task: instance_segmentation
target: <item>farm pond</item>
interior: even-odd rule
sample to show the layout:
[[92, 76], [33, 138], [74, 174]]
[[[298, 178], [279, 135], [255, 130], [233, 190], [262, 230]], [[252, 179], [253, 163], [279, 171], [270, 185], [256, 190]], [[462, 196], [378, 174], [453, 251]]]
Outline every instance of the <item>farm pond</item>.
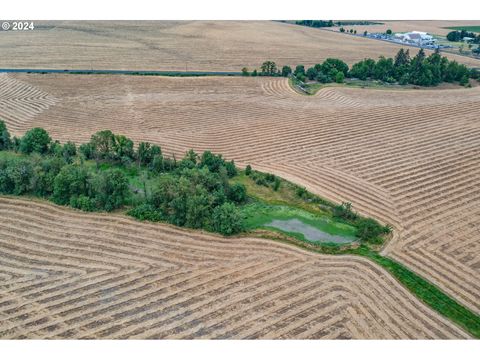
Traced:
[[274, 220], [264, 225], [265, 227], [277, 229], [283, 231], [287, 233], [294, 233], [301, 234], [306, 240], [315, 242], [324, 243], [346, 244], [354, 242], [357, 238], [350, 236], [332, 235], [315, 227], [305, 223], [299, 219], [292, 218], [294, 219], [282, 220]]
[[273, 205], [262, 203], [256, 203], [242, 207], [242, 212], [244, 219], [244, 224], [247, 230], [264, 229], [277, 231], [304, 241], [322, 244], [342, 245], [352, 243], [357, 241], [356, 234], [356, 228], [348, 224], [338, 221], [330, 216], [311, 213], [302, 209], [283, 205]]

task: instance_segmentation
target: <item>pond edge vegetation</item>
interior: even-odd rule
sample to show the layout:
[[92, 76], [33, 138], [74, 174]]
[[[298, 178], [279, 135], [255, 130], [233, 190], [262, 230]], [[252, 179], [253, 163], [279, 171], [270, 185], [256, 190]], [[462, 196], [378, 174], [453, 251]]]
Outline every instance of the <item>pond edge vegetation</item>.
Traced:
[[[284, 242], [310, 251], [335, 255], [357, 255], [367, 258], [384, 268], [406, 288], [427, 305], [455, 323], [475, 337], [480, 339], [480, 317], [445, 293], [438, 287], [396, 261], [380, 255], [377, 247], [392, 230], [388, 225], [382, 226], [376, 220], [359, 216], [348, 203], [336, 205], [309, 192], [304, 188], [273, 175], [257, 171], [248, 166], [241, 174], [257, 186], [268, 189], [272, 194], [282, 187], [290, 187], [307, 209], [312, 206], [317, 207], [319, 212], [330, 211], [332, 217], [361, 229], [357, 235], [362, 241], [354, 246], [331, 246], [313, 243], [280, 233], [268, 231], [245, 233], [240, 208], [249, 198], [246, 185], [233, 181], [240, 171], [232, 160], [227, 162], [222, 156], [206, 151], [200, 156], [190, 149], [181, 161], [163, 156], [160, 147], [142, 141], [135, 150], [133, 141], [122, 135], [115, 135], [109, 130], [100, 131], [93, 135], [89, 142], [78, 147], [70, 141], [64, 144], [52, 140], [48, 132], [41, 128], [35, 128], [27, 131], [22, 138], [11, 137], [4, 122], [0, 120], [0, 194], [15, 195], [31, 195], [86, 211], [113, 211], [128, 205], [132, 208], [126, 213], [139, 220], [160, 221], [183, 227], [201, 229], [226, 235], [254, 236]], [[129, 171], [140, 170], [136, 175], [134, 183], [129, 182]], [[155, 184], [148, 184], [154, 176]], [[253, 196], [253, 201], [262, 202]]]

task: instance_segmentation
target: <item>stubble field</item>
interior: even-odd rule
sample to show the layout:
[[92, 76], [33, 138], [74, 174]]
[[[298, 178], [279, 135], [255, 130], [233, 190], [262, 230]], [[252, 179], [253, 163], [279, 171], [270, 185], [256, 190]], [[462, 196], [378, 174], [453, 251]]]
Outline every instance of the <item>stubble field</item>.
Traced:
[[[309, 97], [298, 94], [290, 88], [286, 79], [258, 78], [180, 78], [84, 75], [4, 75], [0, 76], [0, 116], [17, 136], [33, 126], [44, 126], [56, 139], [84, 142], [97, 130], [108, 129], [125, 134], [137, 141], [150, 141], [161, 145], [165, 154], [181, 155], [190, 147], [198, 151], [209, 149], [234, 159], [241, 165], [251, 164], [255, 168], [271, 172], [301, 184], [316, 193], [334, 201], [349, 201], [361, 212], [392, 224], [395, 230], [395, 237], [383, 250], [384, 254], [398, 260], [439, 286], [447, 293], [474, 311], [480, 312], [480, 231], [480, 125], [477, 114], [480, 109], [480, 89], [386, 90], [339, 88], [325, 88]], [[255, 332], [258, 324], [240, 333], [218, 330], [219, 337], [398, 337], [465, 337], [452, 325], [446, 325], [435, 316], [436, 325], [428, 327], [437, 334], [428, 333], [418, 324], [415, 331], [409, 329], [412, 319], [424, 319], [434, 315], [405, 316], [393, 326], [386, 320], [382, 325], [386, 330], [372, 330], [378, 325], [360, 320], [408, 311], [396, 308], [405, 296], [414, 301], [400, 286], [373, 264], [356, 258], [303, 255], [313, 259], [306, 273], [325, 272], [313, 277], [327, 288], [315, 286], [314, 296], [319, 302], [333, 295], [329, 285], [338, 275], [332, 268], [338, 261], [346, 270], [360, 263], [376, 272], [370, 281], [386, 281], [392, 297], [391, 305], [369, 306], [372, 315], [362, 315], [358, 310], [343, 312], [340, 300], [327, 305], [329, 316], [318, 312], [305, 314], [305, 319], [318, 320], [313, 332]], [[355, 291], [338, 296], [348, 303], [379, 289], [378, 284], [367, 286], [355, 279]], [[334, 319], [333, 313], [342, 313], [346, 321], [357, 325], [339, 325], [322, 334], [320, 316]], [[43, 240], [44, 229], [27, 235], [29, 246], [51, 246]], [[94, 216], [81, 216], [61, 209], [66, 218], [61, 223], [98, 219]], [[22, 211], [17, 211], [19, 221], [25, 226], [42, 227], [41, 218], [22, 219]], [[4, 336], [50, 336], [45, 333], [33, 333], [19, 326], [17, 332], [4, 333]], [[53, 226], [51, 230], [64, 241], [86, 235], [70, 234]], [[75, 333], [79, 336], [99, 336], [112, 337], [117, 335], [92, 331]], [[159, 337], [178, 337], [160, 328], [147, 334]], [[258, 321], [270, 329], [276, 329], [259, 309]], [[28, 255], [14, 260], [19, 268], [28, 267]], [[37, 301], [34, 291], [30, 298], [19, 297], [25, 304]], [[26, 207], [22, 201], [1, 200], [13, 206]], [[115, 316], [103, 320], [102, 327], [115, 323]], [[96, 294], [103, 289], [93, 282], [89, 288]], [[236, 315], [243, 314], [241, 305], [228, 312]], [[380, 301], [387, 290], [381, 290], [377, 300], [365, 300], [364, 307], [370, 301]], [[6, 237], [3, 245], [11, 249], [13, 238]], [[208, 319], [215, 328], [223, 329], [214, 317]], [[354, 271], [351, 275], [368, 273], [367, 269]], [[232, 247], [252, 240], [233, 241]], [[124, 263], [125, 268], [135, 272], [135, 266]], [[1, 230], [11, 232], [7, 221]], [[159, 226], [157, 240], [166, 228]], [[137, 261], [141, 264], [145, 261], [139, 253]], [[7, 323], [15, 327], [17, 317]], [[105, 225], [112, 232], [116, 226]], [[417, 303], [419, 311], [427, 311]], [[11, 309], [19, 307], [11, 302]], [[63, 322], [61, 314], [56, 321]]]
[[1, 223], [8, 222], [8, 227], [0, 226], [0, 250], [2, 257], [0, 264], [0, 338], [31, 338], [54, 339], [58, 338], [95, 339], [110, 338], [171, 339], [210, 339], [345, 338], [469, 338], [466, 334], [423, 305], [396, 282], [382, 269], [361, 258], [317, 255], [266, 240], [245, 238], [231, 239], [180, 230], [162, 225], [148, 225], [118, 216], [90, 215], [47, 204], [0, 197]]
[[[393, 56], [402, 46], [395, 44], [291, 24], [271, 21], [133, 21], [114, 22], [104, 21], [36, 21], [34, 31], [0, 31], [0, 68], [54, 69], [135, 70], [220, 71], [239, 71], [245, 66], [252, 70], [260, 67], [265, 60], [273, 60], [279, 65], [300, 65], [311, 66], [330, 57], [341, 58], [350, 65], [367, 57], [377, 59], [380, 55]], [[470, 66], [480, 67], [480, 60], [454, 55], [447, 55], [451, 58]], [[410, 48], [412, 54], [417, 52], [417, 48]], [[427, 28], [438, 26], [425, 23]]]
[[[440, 35], [445, 36], [453, 29], [448, 29], [449, 27], [476, 26], [480, 25], [480, 21], [476, 20], [395, 20], [380, 20], [381, 24], [376, 25], [344, 26], [348, 29], [352, 28], [357, 29], [358, 34], [366, 30], [369, 32], [385, 32], [388, 28], [395, 32], [423, 31], [435, 35]], [[340, 27], [334, 27], [335, 31]]]

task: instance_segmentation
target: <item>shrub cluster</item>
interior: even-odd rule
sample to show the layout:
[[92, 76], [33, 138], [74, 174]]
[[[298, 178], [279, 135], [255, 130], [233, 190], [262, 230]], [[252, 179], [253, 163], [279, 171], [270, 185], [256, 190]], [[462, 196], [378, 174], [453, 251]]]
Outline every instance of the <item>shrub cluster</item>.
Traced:
[[333, 215], [337, 218], [351, 224], [357, 228], [357, 232], [356, 236], [362, 241], [377, 244], [382, 242], [381, 237], [383, 235], [390, 234], [392, 230], [390, 226], [388, 225], [383, 226], [374, 219], [361, 217], [352, 209], [351, 203], [345, 203], [345, 202], [340, 205], [335, 206], [333, 209]]
[[58, 204], [67, 205], [87, 211], [96, 211], [100, 210], [111, 211], [123, 205], [128, 194], [128, 181], [124, 174], [118, 169], [111, 169], [100, 172], [94, 172], [83, 164], [68, 164], [61, 156], [42, 156], [35, 154], [23, 157], [0, 158], [0, 193], [6, 194], [21, 195], [29, 194], [50, 199]]
[[247, 165], [245, 172], [245, 174], [251, 178], [257, 185], [259, 185], [267, 187], [271, 187], [274, 191], [278, 191], [279, 187], [280, 189], [281, 182], [280, 178], [270, 173], [264, 173], [253, 170], [252, 169], [250, 165]]
[[[193, 228], [200, 228], [221, 233], [227, 235], [238, 233], [243, 229], [243, 220], [236, 206], [246, 200], [246, 188], [241, 184], [230, 185], [228, 181], [229, 173], [226, 167], [228, 163], [219, 157], [208, 152], [208, 155], [203, 154], [200, 161], [191, 164], [188, 155], [180, 162], [175, 170], [160, 174], [156, 179], [149, 194], [146, 198], [145, 202], [129, 211], [129, 214], [141, 220], [165, 221], [178, 226]], [[210, 168], [203, 160], [216, 158], [216, 161], [209, 162]], [[217, 167], [219, 158], [224, 162]], [[188, 167], [184, 165], [188, 162]]]
[[349, 69], [347, 64], [341, 60], [332, 58], [328, 58], [322, 63], [309, 68], [305, 71], [304, 65], [297, 66], [294, 72], [294, 76], [301, 81], [305, 81], [307, 79], [311, 80], [315, 80], [322, 83], [327, 83], [335, 81], [338, 82], [343, 82], [344, 79], [348, 74]]
[[335, 206], [334, 204], [310, 192], [304, 187], [297, 185], [293, 185], [295, 189], [295, 192], [296, 196], [307, 202], [321, 205], [327, 208], [331, 208]]

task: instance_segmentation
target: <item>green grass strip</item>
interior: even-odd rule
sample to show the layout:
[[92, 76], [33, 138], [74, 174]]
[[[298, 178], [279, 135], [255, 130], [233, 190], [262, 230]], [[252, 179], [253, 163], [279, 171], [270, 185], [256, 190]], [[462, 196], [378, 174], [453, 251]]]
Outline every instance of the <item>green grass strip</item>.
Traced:
[[275, 239], [275, 241], [297, 246], [303, 249], [314, 252], [319, 253], [335, 255], [350, 254], [364, 257], [369, 259], [385, 269], [396, 279], [420, 300], [428, 306], [456, 324], [469, 333], [475, 338], [480, 339], [480, 316], [459, 303], [452, 298], [435, 285], [409, 269], [405, 266], [387, 257], [385, 257], [363, 245], [358, 248], [343, 250], [337, 247], [311, 246], [305, 242], [299, 241], [294, 242], [286, 239]]
[[447, 295], [436, 286], [401, 264], [389, 258], [383, 256], [363, 246], [359, 248], [348, 252], [366, 257], [384, 268], [388, 271], [410, 291], [426, 304], [439, 313], [457, 324], [476, 338], [480, 338], [480, 316], [465, 307]]

